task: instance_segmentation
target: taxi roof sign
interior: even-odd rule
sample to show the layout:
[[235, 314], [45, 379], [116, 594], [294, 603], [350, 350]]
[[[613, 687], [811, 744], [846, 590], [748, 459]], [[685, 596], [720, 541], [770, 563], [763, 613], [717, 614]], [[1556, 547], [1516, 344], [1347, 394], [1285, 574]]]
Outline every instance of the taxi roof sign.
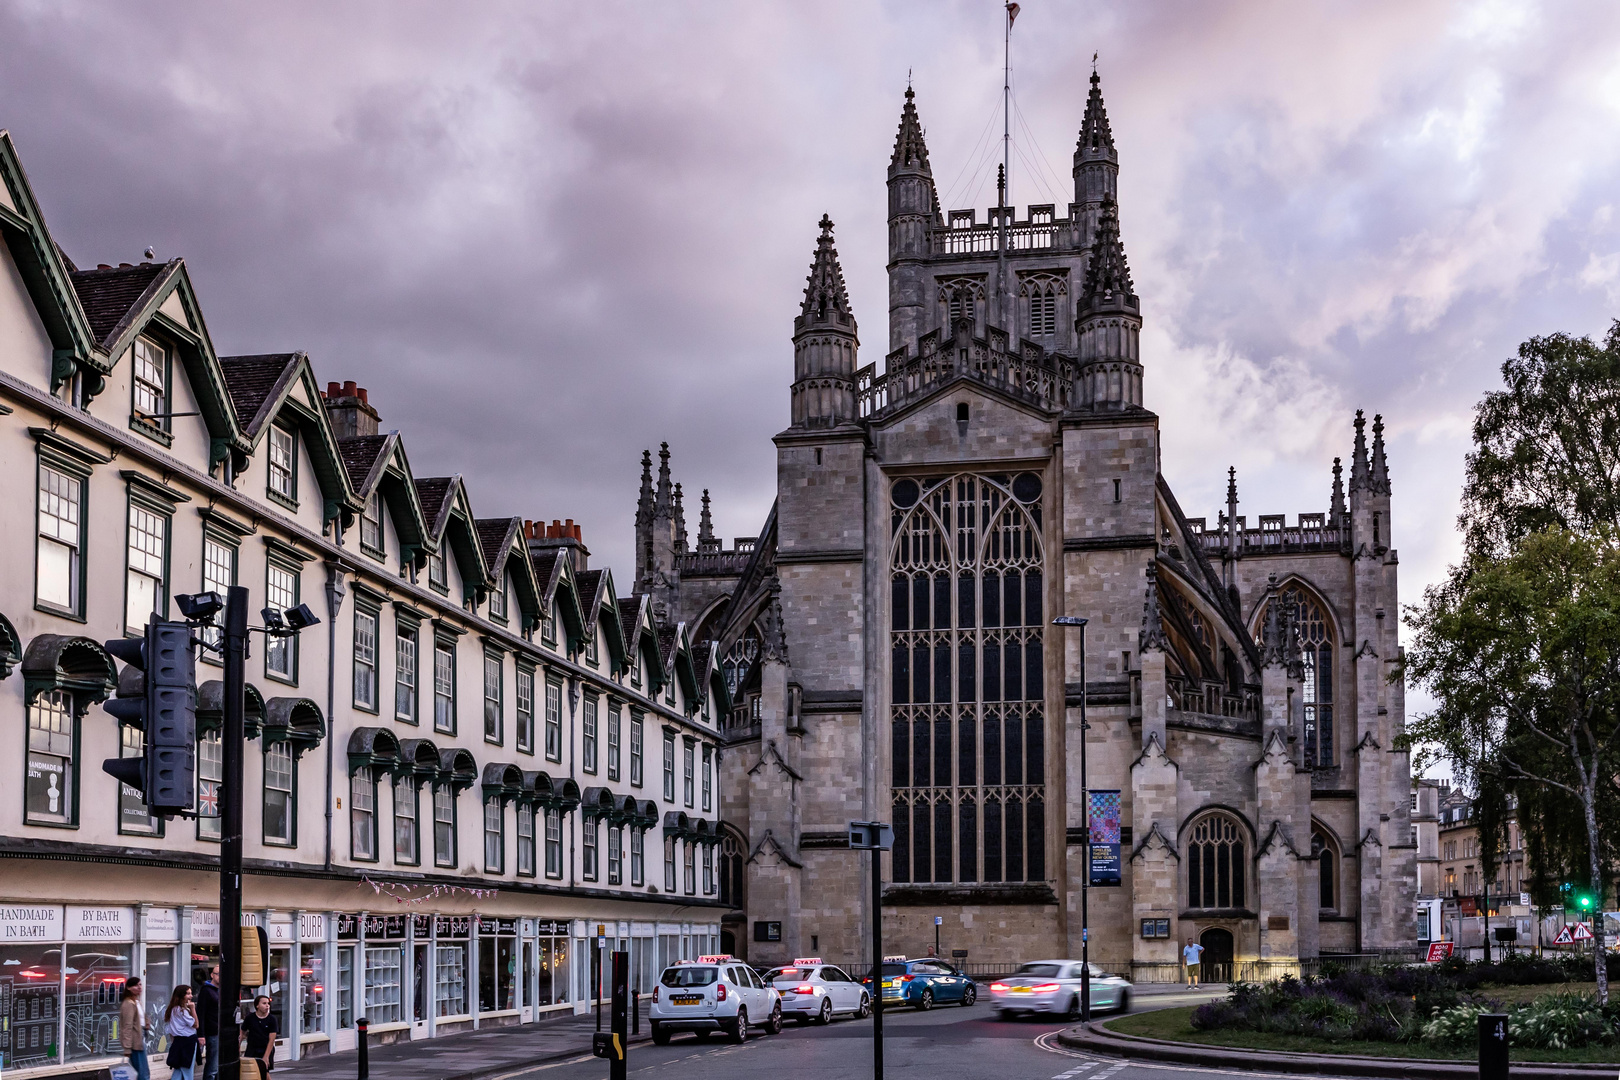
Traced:
[[697, 963], [704, 964], [711, 964], [734, 961], [735, 957], [730, 954], [712, 954], [698, 956]]
[[791, 963], [796, 966], [803, 965], [819, 965], [825, 962], [819, 957], [807, 957], [803, 958], [796, 958]]
[[904, 955], [890, 955], [883, 958], [883, 963], [904, 963], [908, 962], [908, 957]]

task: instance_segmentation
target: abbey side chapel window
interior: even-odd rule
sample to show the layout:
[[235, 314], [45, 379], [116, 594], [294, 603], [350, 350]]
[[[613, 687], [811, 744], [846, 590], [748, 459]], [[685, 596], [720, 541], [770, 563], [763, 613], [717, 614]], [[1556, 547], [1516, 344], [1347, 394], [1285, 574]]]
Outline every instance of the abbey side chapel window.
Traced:
[[955, 883], [1041, 881], [1046, 879], [1044, 604], [1041, 478], [1033, 472], [1011, 476], [960, 475], [895, 481], [891, 493], [891, 748], [895, 881]]
[[1315, 830], [1312, 837], [1312, 857], [1319, 861], [1319, 907], [1325, 911], [1332, 911], [1337, 909], [1336, 875], [1338, 856], [1332, 844], [1320, 830]]
[[[1335, 646], [1331, 619], [1315, 595], [1296, 586], [1283, 589], [1279, 595], [1284, 611], [1297, 611], [1297, 627], [1305, 673], [1303, 689], [1303, 756], [1307, 767], [1331, 768], [1336, 762], [1334, 713], [1335, 695]], [[1260, 615], [1258, 638], [1263, 633], [1268, 615], [1264, 608]]]
[[296, 437], [292, 431], [277, 425], [271, 425], [268, 437], [268, 494], [289, 503], [296, 503]]
[[166, 431], [169, 426], [169, 361], [167, 350], [148, 338], [139, 337], [132, 349], [132, 426]]
[[36, 604], [74, 617], [82, 613], [82, 566], [84, 505], [82, 478], [42, 461], [38, 465], [36, 569]]
[[1187, 861], [1188, 907], [1196, 909], [1234, 909], [1244, 907], [1246, 900], [1245, 883], [1246, 861], [1243, 828], [1236, 820], [1225, 814], [1211, 814], [1200, 820], [1192, 829]]

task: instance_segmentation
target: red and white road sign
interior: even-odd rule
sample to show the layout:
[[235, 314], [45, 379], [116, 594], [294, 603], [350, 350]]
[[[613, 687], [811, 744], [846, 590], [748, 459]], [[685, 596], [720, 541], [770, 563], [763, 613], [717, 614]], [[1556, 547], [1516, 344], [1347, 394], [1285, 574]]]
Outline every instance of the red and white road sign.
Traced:
[[1590, 924], [1584, 923], [1578, 923], [1573, 925], [1572, 936], [1574, 941], [1592, 940], [1593, 936], [1593, 932]]
[[1572, 931], [1570, 925], [1565, 925], [1559, 932], [1554, 941], [1555, 944], [1569, 944], [1573, 943]]
[[1428, 947], [1426, 960], [1431, 963], [1440, 962], [1450, 957], [1453, 953], [1454, 943], [1450, 941], [1443, 941], [1439, 942], [1431, 942]]

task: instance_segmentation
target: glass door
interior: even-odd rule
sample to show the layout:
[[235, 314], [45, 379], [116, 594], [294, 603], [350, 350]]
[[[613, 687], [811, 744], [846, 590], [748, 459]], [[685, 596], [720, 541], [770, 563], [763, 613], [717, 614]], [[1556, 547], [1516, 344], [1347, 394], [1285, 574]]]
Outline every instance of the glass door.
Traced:
[[412, 972], [413, 985], [412, 1004], [412, 1020], [411, 1039], [428, 1038], [429, 1003], [428, 1001], [430, 985], [429, 944], [420, 942], [414, 945]]
[[298, 969], [293, 964], [291, 948], [284, 946], [270, 948], [268, 979], [268, 992], [271, 998], [271, 1015], [275, 1018], [278, 1034], [276, 1057], [279, 1061], [287, 1058], [287, 1040], [290, 1029], [289, 1018], [289, 999], [296, 991], [290, 980], [290, 975]]

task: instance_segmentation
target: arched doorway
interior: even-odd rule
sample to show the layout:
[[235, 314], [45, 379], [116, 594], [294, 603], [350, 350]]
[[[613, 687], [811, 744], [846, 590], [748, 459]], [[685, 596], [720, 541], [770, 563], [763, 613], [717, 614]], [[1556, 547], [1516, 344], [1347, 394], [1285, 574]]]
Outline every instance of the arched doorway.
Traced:
[[1201, 959], [1201, 981], [1206, 984], [1227, 983], [1232, 981], [1234, 952], [1234, 939], [1231, 931], [1221, 928], [1211, 928], [1201, 932], [1200, 943], [1204, 949]]

